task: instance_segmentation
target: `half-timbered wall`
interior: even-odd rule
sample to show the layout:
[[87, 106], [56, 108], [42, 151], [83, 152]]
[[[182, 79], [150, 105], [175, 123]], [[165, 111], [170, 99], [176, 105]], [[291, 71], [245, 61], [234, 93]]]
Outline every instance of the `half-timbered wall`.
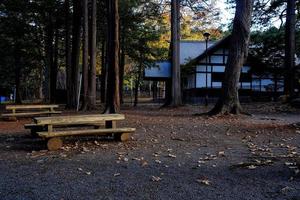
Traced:
[[[222, 82], [224, 74], [225, 68], [226, 63], [228, 58], [228, 50], [226, 49], [221, 49], [210, 55], [200, 61], [200, 65], [196, 66], [195, 69], [194, 74], [196, 74], [196, 77], [191, 74], [188, 78], [188, 83], [190, 83], [194, 81], [194, 84], [188, 84], [186, 88], [188, 89], [195, 88], [221, 88], [222, 86]], [[240, 87], [244, 89], [250, 89], [251, 87], [251, 78], [250, 71], [249, 73], [250, 68], [249, 66], [245, 66], [242, 68], [241, 83]], [[193, 80], [190, 79], [195, 79]]]

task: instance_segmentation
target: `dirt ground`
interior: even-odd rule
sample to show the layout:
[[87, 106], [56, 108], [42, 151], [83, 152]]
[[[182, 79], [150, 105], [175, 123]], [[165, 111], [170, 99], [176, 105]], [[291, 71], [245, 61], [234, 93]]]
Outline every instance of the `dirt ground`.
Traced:
[[32, 199], [55, 200], [124, 199], [202, 199], [206, 200], [215, 199], [229, 200], [233, 199], [258, 200], [270, 199], [275, 200], [300, 200], [300, 164], [299, 160], [300, 148], [300, 125], [290, 125], [300, 121], [300, 111], [278, 104], [257, 103], [250, 106], [244, 106], [253, 116], [241, 116], [211, 117], [197, 116], [193, 114], [205, 111], [209, 108], [198, 106], [187, 106], [176, 109], [160, 109], [154, 105], [144, 105], [137, 108], [124, 107], [122, 112], [126, 114], [126, 119], [120, 126], [137, 128], [130, 141], [125, 143], [114, 142], [108, 138], [70, 138], [66, 140], [63, 149], [55, 152], [46, 151], [44, 142], [40, 139], [31, 137], [29, 131], [22, 128], [24, 124], [30, 122], [30, 118], [14, 122], [0, 121], [0, 200], [27, 200]]

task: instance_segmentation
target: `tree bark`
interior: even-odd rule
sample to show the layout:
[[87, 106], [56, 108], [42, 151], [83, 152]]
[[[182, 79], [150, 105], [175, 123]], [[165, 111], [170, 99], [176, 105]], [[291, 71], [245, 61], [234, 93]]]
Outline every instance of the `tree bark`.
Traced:
[[[172, 78], [173, 77], [169, 78], [165, 81], [165, 101], [163, 105], [162, 104], [162, 108], [166, 107], [171, 105], [172, 101]], [[172, 62], [172, 52], [173, 46], [172, 41], [169, 48], [169, 54], [170, 62]], [[171, 75], [172, 77], [172, 73], [171, 71]]]
[[121, 104], [125, 103], [123, 101], [123, 92], [124, 78], [125, 62], [125, 53], [124, 46], [124, 42], [123, 40], [122, 45], [123, 49], [120, 52], [120, 79], [119, 86], [120, 90], [119, 88], [120, 92], [120, 100]]
[[16, 42], [14, 51], [14, 55], [15, 73], [15, 96], [15, 103], [17, 104], [21, 104], [22, 102], [20, 87], [21, 73], [21, 59], [20, 46], [18, 42]]
[[82, 41], [83, 45], [82, 56], [82, 76], [83, 90], [82, 94], [83, 96], [83, 100], [81, 110], [85, 111], [87, 109], [88, 105], [88, 99], [89, 79], [89, 73], [88, 75], [89, 67], [89, 57], [88, 59], [89, 53], [89, 39], [88, 16], [88, 0], [82, 0], [83, 4], [83, 30]]
[[79, 65], [80, 45], [81, 25], [81, 5], [80, 1], [76, 0], [73, 0], [73, 17], [72, 44], [72, 49], [71, 62], [72, 66], [71, 83], [70, 98], [69, 96], [70, 101], [67, 105], [67, 108], [72, 109], [76, 109], [77, 103], [78, 89], [79, 83], [78, 85], [79, 75]]
[[180, 0], [172, 0], [171, 5], [172, 9], [171, 14], [171, 31], [172, 53], [172, 95], [170, 105], [175, 107], [180, 106], [182, 105], [181, 88], [181, 82], [180, 61]]
[[101, 103], [105, 103], [106, 95], [106, 88], [107, 76], [107, 72], [106, 55], [107, 50], [106, 46], [106, 42], [104, 39], [102, 42], [101, 59], [102, 59], [101, 62]]
[[229, 51], [229, 55], [225, 70], [225, 76], [223, 81], [221, 95], [217, 103], [213, 109], [208, 114], [224, 114], [228, 113], [237, 114], [242, 113], [242, 108], [240, 104], [238, 91], [239, 89], [239, 83], [241, 70], [245, 60], [246, 60], [248, 53], [248, 49], [250, 34], [250, 30], [252, 14], [253, 6], [253, 0], [247, 0], [239, 1], [241, 0], [236, 0], [236, 8], [235, 17], [233, 23], [233, 30], [231, 35], [231, 39]]
[[142, 74], [142, 67], [143, 66], [139, 65], [138, 70], [137, 78], [135, 82], [134, 102], [134, 107], [136, 107], [138, 103], [138, 99], [139, 91], [140, 82]]
[[296, 18], [295, 13], [296, 5], [295, 0], [287, 0], [287, 13], [286, 17], [285, 36], [285, 71], [286, 71], [284, 84], [285, 82], [285, 93], [290, 99], [293, 98], [294, 94], [295, 80], [295, 30]]
[[52, 11], [48, 11], [46, 15], [47, 17], [47, 24], [45, 28], [45, 32], [46, 40], [45, 42], [46, 64], [44, 72], [44, 87], [43, 91], [44, 93], [44, 97], [46, 102], [50, 102], [51, 98], [51, 76], [53, 68], [53, 52], [54, 47], [53, 46], [54, 34], [53, 19], [52, 15]]
[[97, 48], [96, 44], [97, 44], [96, 38], [97, 30], [97, 1], [95, 0], [91, 0], [92, 4], [91, 11], [91, 15], [90, 32], [91, 36], [90, 41], [90, 59], [91, 65], [89, 73], [89, 100], [88, 109], [91, 110], [95, 108], [96, 106], [96, 62], [97, 52]]
[[56, 89], [57, 83], [58, 65], [58, 50], [59, 36], [57, 24], [55, 30], [54, 48], [54, 52], [53, 65], [50, 71], [51, 72], [50, 77], [50, 101], [51, 103], [55, 103], [56, 99]]
[[106, 107], [104, 112], [107, 113], [117, 113], [120, 111], [120, 107], [119, 84], [119, 21], [118, 4], [118, 0], [107, 0], [108, 10], [108, 55], [107, 59], [108, 67], [107, 92], [106, 97]]
[[70, 13], [70, 0], [65, 0], [65, 54], [66, 72], [66, 84], [67, 100], [66, 104], [70, 104], [71, 100], [70, 98], [71, 96], [71, 84], [72, 86], [71, 78], [72, 74], [71, 59], [71, 32]]

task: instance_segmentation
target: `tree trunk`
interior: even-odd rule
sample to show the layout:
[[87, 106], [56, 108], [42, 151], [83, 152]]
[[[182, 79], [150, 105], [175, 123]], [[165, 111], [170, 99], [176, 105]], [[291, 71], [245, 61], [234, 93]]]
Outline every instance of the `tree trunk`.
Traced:
[[89, 79], [88, 75], [89, 67], [89, 57], [88, 59], [89, 53], [88, 55], [89, 49], [89, 37], [88, 18], [88, 0], [82, 0], [83, 4], [83, 32], [82, 39], [83, 47], [82, 54], [83, 52], [82, 59], [82, 76], [83, 90], [82, 94], [83, 96], [83, 100], [81, 110], [85, 111], [87, 109], [88, 105], [88, 99]]
[[[163, 105], [162, 106], [163, 108], [171, 105], [172, 101], [172, 77], [168, 79], [165, 82], [165, 101]], [[169, 48], [169, 54], [170, 62], [172, 62], [172, 52], [173, 46], [172, 41]], [[171, 74], [172, 76], [172, 73]], [[159, 100], [159, 97], [158, 98]]]
[[73, 31], [72, 44], [72, 49], [71, 62], [72, 66], [71, 83], [70, 98], [69, 96], [70, 102], [68, 102], [67, 108], [72, 109], [76, 109], [77, 103], [78, 89], [79, 83], [78, 85], [79, 75], [79, 65], [80, 45], [81, 25], [81, 5], [80, 1], [76, 0], [73, 0], [73, 28], [72, 33]]
[[56, 25], [55, 34], [54, 52], [54, 57], [52, 69], [49, 71], [51, 72], [50, 77], [50, 101], [51, 103], [55, 103], [56, 97], [56, 89], [57, 83], [58, 65], [58, 49], [59, 37], [58, 28]]
[[106, 43], [104, 39], [102, 43], [101, 56], [101, 60], [102, 58], [101, 63], [101, 103], [105, 103], [106, 95], [106, 88], [107, 76], [107, 72], [106, 55]]
[[108, 10], [108, 55], [107, 59], [108, 67], [107, 92], [106, 97], [106, 107], [104, 112], [107, 113], [117, 113], [120, 111], [120, 107], [119, 84], [119, 21], [118, 4], [118, 0], [107, 0]]
[[69, 105], [71, 101], [70, 96], [71, 98], [71, 93], [72, 83], [71, 78], [72, 74], [71, 59], [71, 32], [70, 13], [70, 0], [65, 0], [65, 41], [65, 53], [66, 71], [66, 83], [67, 101], [67, 105]]
[[295, 0], [287, 0], [287, 14], [286, 18], [285, 37], [285, 68], [286, 72], [285, 79], [284, 84], [285, 82], [285, 94], [291, 98], [295, 97], [294, 96], [295, 78], [295, 28], [296, 18], [295, 13], [296, 5]]
[[91, 31], [90, 46], [90, 59], [91, 65], [89, 73], [89, 100], [88, 109], [91, 110], [95, 109], [96, 105], [96, 62], [97, 52], [97, 48], [96, 44], [97, 44], [96, 38], [97, 30], [97, 2], [96, 0], [92, 0], [91, 14], [90, 33]]
[[46, 60], [46, 64], [44, 72], [44, 97], [46, 102], [49, 102], [51, 99], [51, 76], [53, 68], [53, 47], [54, 33], [53, 20], [52, 13], [50, 10], [47, 14], [47, 20], [48, 20], [47, 24], [45, 28], [46, 41], [45, 44]]
[[122, 105], [124, 103], [123, 98], [123, 92], [124, 78], [125, 62], [125, 55], [124, 46], [124, 42], [122, 42], [122, 46], [123, 48], [120, 52], [120, 80], [119, 84], [120, 92], [120, 101]]
[[136, 107], [138, 103], [138, 99], [139, 91], [140, 82], [142, 70], [142, 66], [140, 65], [138, 69], [137, 80], [136, 78], [135, 85], [135, 90], [134, 94], [135, 92], [134, 97], [135, 97], [134, 100], [134, 107]]
[[231, 35], [231, 39], [229, 51], [229, 55], [225, 70], [225, 76], [223, 81], [221, 95], [217, 103], [213, 109], [208, 114], [225, 114], [227, 113], [238, 114], [242, 112], [242, 109], [240, 104], [238, 92], [239, 86], [240, 75], [243, 64], [247, 57], [248, 53], [248, 49], [250, 34], [251, 19], [252, 15], [253, 5], [253, 0], [244, 0], [242, 1], [236, 0], [236, 8], [235, 17], [233, 23], [233, 30]]
[[171, 14], [171, 30], [172, 54], [172, 93], [171, 106], [177, 107], [182, 105], [181, 88], [181, 83], [180, 62], [180, 0], [172, 0], [171, 5], [172, 9]]
[[14, 55], [15, 73], [15, 102], [16, 104], [20, 104], [22, 103], [21, 96], [20, 87], [21, 73], [21, 63], [20, 47], [18, 42], [17, 41], [15, 47], [14, 51]]

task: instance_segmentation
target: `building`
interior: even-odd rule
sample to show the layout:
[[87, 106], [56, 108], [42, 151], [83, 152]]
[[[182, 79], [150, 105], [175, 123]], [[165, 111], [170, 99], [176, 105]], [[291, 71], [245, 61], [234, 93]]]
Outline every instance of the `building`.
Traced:
[[[228, 59], [230, 40], [230, 36], [228, 36], [219, 41], [209, 41], [206, 45], [206, 41], [181, 41], [180, 46], [180, 60], [182, 72], [183, 99], [187, 102], [192, 102], [192, 103], [204, 101], [204, 98], [208, 97], [212, 99], [216, 98], [220, 93], [224, 76], [225, 67]], [[244, 97], [248, 98], [253, 96], [257, 97], [264, 93], [267, 97], [279, 95], [283, 90], [283, 79], [278, 77], [274, 77], [270, 74], [262, 74], [255, 73], [255, 69], [260, 66], [253, 67], [250, 62], [246, 61], [241, 71], [240, 86], [239, 94], [242, 98]], [[171, 64], [167, 61], [160, 61], [155, 63], [156, 66], [145, 70], [145, 78], [149, 80], [164, 81], [171, 77]]]

